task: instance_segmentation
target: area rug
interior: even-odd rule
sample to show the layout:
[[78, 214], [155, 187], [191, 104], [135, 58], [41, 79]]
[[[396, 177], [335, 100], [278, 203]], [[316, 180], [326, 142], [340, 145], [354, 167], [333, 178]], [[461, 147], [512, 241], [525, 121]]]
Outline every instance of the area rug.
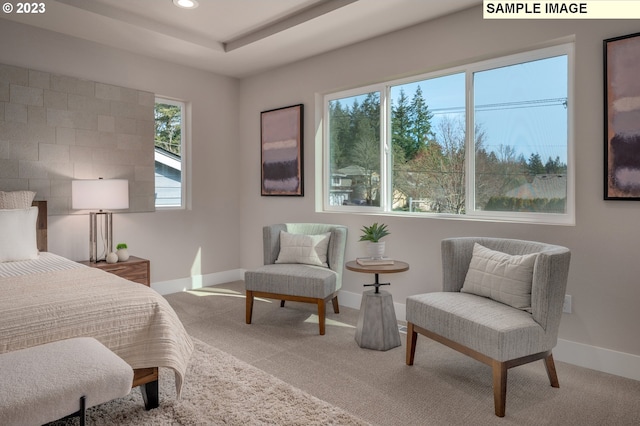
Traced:
[[[88, 424], [95, 425], [283, 425], [366, 425], [369, 424], [343, 410], [298, 389], [228, 354], [193, 338], [195, 345], [195, 350], [190, 361], [181, 399], [175, 399], [175, 386], [172, 370], [160, 369], [160, 408], [145, 411], [139, 389], [133, 389], [128, 396], [91, 408], [87, 412]], [[70, 425], [79, 424], [79, 418], [55, 422], [49, 425]]]

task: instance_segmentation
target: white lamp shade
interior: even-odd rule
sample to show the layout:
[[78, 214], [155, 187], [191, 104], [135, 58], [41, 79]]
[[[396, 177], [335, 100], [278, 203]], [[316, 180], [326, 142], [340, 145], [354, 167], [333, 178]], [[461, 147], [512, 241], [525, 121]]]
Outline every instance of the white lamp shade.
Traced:
[[125, 209], [129, 208], [129, 201], [128, 180], [124, 179], [97, 179], [93, 180], [76, 180], [72, 181], [72, 209], [109, 210]]

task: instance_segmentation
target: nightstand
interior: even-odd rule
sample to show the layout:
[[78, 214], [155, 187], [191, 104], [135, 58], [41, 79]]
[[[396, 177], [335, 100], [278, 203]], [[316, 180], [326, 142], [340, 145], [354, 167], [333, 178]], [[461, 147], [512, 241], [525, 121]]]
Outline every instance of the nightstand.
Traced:
[[127, 261], [110, 264], [103, 261], [97, 263], [93, 263], [89, 261], [81, 261], [80, 263], [90, 267], [98, 268], [102, 270], [116, 275], [122, 278], [149, 286], [150, 288], [150, 262], [149, 260], [133, 256], [130, 256]]

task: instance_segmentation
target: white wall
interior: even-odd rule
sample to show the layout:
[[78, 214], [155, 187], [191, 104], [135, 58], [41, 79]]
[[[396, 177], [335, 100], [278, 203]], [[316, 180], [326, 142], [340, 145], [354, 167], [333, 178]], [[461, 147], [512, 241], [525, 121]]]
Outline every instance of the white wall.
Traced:
[[[360, 226], [380, 219], [389, 225], [392, 235], [386, 238], [388, 255], [410, 262], [411, 270], [391, 277], [392, 285], [384, 289], [392, 292], [396, 304], [403, 304], [408, 295], [439, 290], [441, 281], [440, 241], [447, 237], [480, 235], [538, 240], [568, 246], [572, 251], [572, 261], [567, 292], [573, 296], [573, 313], [564, 315], [559, 333], [565, 348], [576, 350], [568, 355], [577, 363], [576, 347], [607, 348], [609, 354], [620, 352], [629, 356], [636, 368], [640, 367], [640, 341], [637, 330], [640, 298], [639, 226], [640, 206], [639, 202], [603, 201], [603, 39], [638, 32], [637, 21], [534, 21], [484, 21], [480, 7], [332, 52], [242, 80], [240, 90], [240, 113], [241, 167], [244, 171], [241, 182], [241, 267], [250, 268], [262, 263], [260, 227], [268, 223], [292, 221], [314, 221], [349, 225], [347, 259], [363, 254], [362, 243], [357, 243]], [[316, 166], [314, 139], [317, 129], [316, 95], [323, 93], [516, 52], [533, 47], [540, 47], [553, 40], [575, 37], [576, 49], [575, 133], [577, 226], [550, 226], [527, 224], [513, 224], [427, 218], [408, 218], [320, 213], [315, 212]], [[258, 190], [260, 155], [257, 143], [260, 137], [259, 111], [295, 104], [305, 104], [305, 194], [303, 198], [261, 197]], [[363, 291], [361, 284], [372, 278], [346, 270], [344, 284], [345, 296], [352, 298]], [[595, 359], [589, 366], [607, 371], [601, 364], [616, 364], [612, 357], [605, 359], [594, 352]]]
[[[180, 279], [197, 281], [200, 275], [236, 270], [239, 262], [239, 244], [237, 236], [240, 224], [237, 212], [239, 206], [236, 181], [239, 167], [237, 144], [238, 136], [238, 81], [166, 62], [153, 59], [0, 19], [0, 62], [13, 65], [147, 91], [163, 96], [187, 101], [191, 114], [191, 197], [192, 209], [146, 213], [114, 214], [114, 240], [128, 242], [131, 254], [151, 259], [152, 283]], [[88, 215], [50, 216], [49, 250], [77, 261], [88, 258]]]

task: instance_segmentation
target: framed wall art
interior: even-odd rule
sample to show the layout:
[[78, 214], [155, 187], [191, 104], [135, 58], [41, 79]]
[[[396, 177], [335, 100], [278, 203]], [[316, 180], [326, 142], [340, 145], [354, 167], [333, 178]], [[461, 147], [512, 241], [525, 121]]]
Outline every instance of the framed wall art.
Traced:
[[604, 162], [605, 171], [604, 182], [604, 200], [640, 200], [640, 77], [640, 33], [628, 35], [604, 40], [604, 74], [605, 124], [604, 129], [605, 133]]
[[304, 196], [303, 167], [303, 104], [290, 106], [261, 112], [261, 196]]

